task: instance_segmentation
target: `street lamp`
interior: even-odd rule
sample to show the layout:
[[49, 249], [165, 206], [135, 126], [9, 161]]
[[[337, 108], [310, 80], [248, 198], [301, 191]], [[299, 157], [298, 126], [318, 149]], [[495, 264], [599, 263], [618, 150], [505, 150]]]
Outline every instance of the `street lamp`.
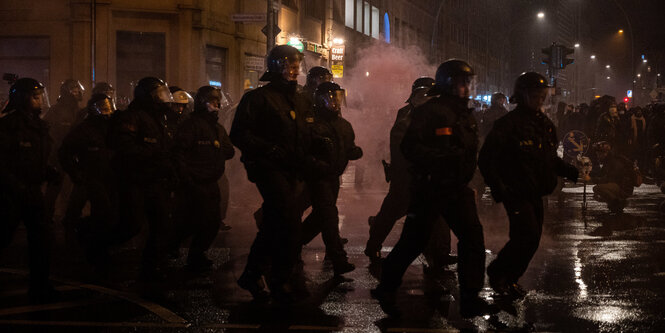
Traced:
[[594, 60], [592, 59], [596, 59], [596, 56], [595, 55], [591, 55], [590, 58], [590, 59]]
[[539, 12], [537, 15], [537, 16], [539, 19], [543, 19], [545, 17], [545, 13], [543, 12]]
[[574, 44], [575, 49], [576, 48], [579, 48], [580, 47], [580, 43], [578, 43]]
[[609, 64], [605, 66], [607, 69], [610, 69], [611, 67]]
[[620, 34], [623, 34], [624, 33], [623, 29], [621, 29], [617, 32]]

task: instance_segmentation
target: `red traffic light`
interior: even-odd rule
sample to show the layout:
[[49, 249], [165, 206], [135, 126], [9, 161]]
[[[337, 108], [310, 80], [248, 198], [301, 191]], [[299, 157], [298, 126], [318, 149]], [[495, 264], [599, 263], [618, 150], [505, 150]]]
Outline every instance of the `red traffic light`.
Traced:
[[626, 97], [622, 100], [626, 103], [628, 103], [630, 100], [630, 98], [628, 97]]

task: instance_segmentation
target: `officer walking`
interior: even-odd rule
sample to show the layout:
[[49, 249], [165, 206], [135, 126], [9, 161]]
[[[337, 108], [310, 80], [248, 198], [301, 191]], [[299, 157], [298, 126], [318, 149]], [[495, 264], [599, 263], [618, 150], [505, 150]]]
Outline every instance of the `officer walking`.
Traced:
[[408, 161], [412, 163], [413, 189], [409, 211], [400, 239], [383, 263], [381, 282], [372, 292], [373, 297], [377, 298], [384, 312], [392, 316], [400, 315], [395, 303], [395, 293], [402, 281], [402, 277], [413, 260], [425, 249], [437, 217], [442, 216], [458, 238], [458, 276], [460, 287], [460, 312], [463, 317], [471, 317], [488, 313], [489, 305], [477, 295], [483, 287], [485, 250], [482, 227], [477, 214], [473, 191], [468, 186], [476, 168], [476, 159], [478, 144], [478, 130], [476, 122], [467, 105], [475, 73], [470, 65], [460, 60], [449, 60], [440, 65], [436, 73], [436, 84], [427, 95], [441, 95], [413, 110], [411, 123], [401, 144], [402, 152]]
[[326, 255], [332, 262], [335, 275], [340, 275], [354, 270], [355, 266], [349, 262], [339, 232], [339, 223], [338, 210], [336, 205], [340, 186], [339, 180], [350, 160], [356, 160], [362, 157], [362, 149], [355, 145], [355, 134], [350, 123], [341, 116], [342, 106], [345, 102], [345, 91], [338, 84], [331, 82], [324, 82], [319, 85], [314, 95], [314, 114], [316, 121], [312, 124], [311, 147], [314, 163], [311, 164], [311, 168], [307, 183], [312, 205], [312, 212], [303, 223], [303, 244], [309, 243], [320, 231], [326, 248]]
[[[77, 231], [90, 263], [95, 264], [103, 263], [106, 255], [106, 247], [110, 244], [109, 233], [117, 221], [117, 197], [116, 178], [110, 164], [112, 154], [107, 143], [109, 127], [109, 119], [115, 111], [115, 106], [111, 97], [100, 93], [92, 96], [87, 105], [88, 116], [66, 136], [58, 152], [59, 161], [64, 171], [68, 174], [74, 185], [68, 204], [65, 216], [65, 225]], [[85, 223], [80, 218], [83, 207], [89, 200], [92, 213]]]
[[50, 263], [48, 225], [45, 213], [45, 202], [41, 189], [42, 183], [52, 181], [58, 177], [57, 172], [48, 162], [52, 144], [47, 123], [39, 118], [46, 101], [43, 84], [30, 78], [20, 78], [10, 88], [8, 104], [3, 112], [8, 114], [0, 119], [0, 250], [8, 246], [19, 223], [23, 222], [27, 231], [29, 256], [30, 278], [29, 298], [32, 303], [52, 302], [59, 295], [48, 282]]
[[142, 277], [148, 281], [157, 276], [157, 270], [162, 260], [166, 244], [170, 210], [170, 195], [177, 180], [176, 169], [172, 154], [172, 139], [170, 135], [173, 131], [171, 120], [166, 116], [170, 111], [168, 103], [172, 102], [172, 96], [165, 81], [154, 77], [146, 77], [139, 81], [134, 91], [134, 99], [125, 111], [119, 112], [114, 124], [111, 140], [115, 152], [114, 161], [120, 180], [120, 217], [117, 237], [119, 242], [128, 240], [138, 233], [145, 221], [149, 227], [147, 243], [143, 254]]
[[174, 151], [178, 164], [180, 183], [176, 193], [176, 207], [174, 236], [171, 247], [177, 248], [186, 237], [192, 236], [187, 259], [187, 269], [194, 271], [202, 271], [210, 269], [213, 263], [205, 254], [212, 244], [217, 234], [221, 221], [220, 198], [220, 191], [217, 181], [224, 174], [226, 160], [231, 159], [234, 155], [234, 149], [225, 129], [217, 122], [222, 96], [221, 91], [217, 88], [210, 86], [203, 86], [197, 90], [194, 110], [188, 118], [179, 126], [175, 136]]
[[557, 176], [564, 176], [574, 182], [578, 179], [578, 170], [558, 157], [557, 152], [558, 142], [555, 126], [541, 110], [547, 95], [548, 84], [546, 78], [537, 73], [527, 72], [517, 78], [511, 102], [517, 103], [516, 109], [496, 121], [486, 139], [479, 156], [479, 167], [495, 201], [503, 203], [510, 221], [510, 239], [487, 269], [490, 285], [497, 294], [511, 298], [522, 298], [526, 292], [516, 283], [526, 270], [539, 245], [543, 221], [543, 196], [551, 194], [557, 185], [558, 180]]
[[272, 49], [267, 58], [268, 70], [260, 80], [269, 82], [269, 84], [246, 93], [240, 102], [231, 128], [230, 137], [234, 145], [240, 149], [249, 180], [255, 183], [263, 199], [263, 217], [256, 237], [250, 251], [245, 269], [238, 282], [241, 287], [249, 291], [256, 298], [262, 299], [267, 296], [261, 279], [262, 269], [267, 260], [271, 265], [268, 281], [273, 298], [279, 302], [293, 302], [305, 294], [304, 285], [296, 285], [290, 282], [301, 248], [301, 215], [299, 197], [304, 188], [303, 175], [303, 168], [307, 146], [305, 118], [308, 106], [297, 89], [297, 81], [303, 56], [297, 49], [286, 45], [280, 45]]
[[[369, 217], [370, 231], [364, 254], [369, 257], [371, 264], [379, 264], [381, 260], [381, 253], [382, 245], [398, 219], [406, 215], [409, 206], [411, 177], [409, 170], [409, 163], [402, 154], [400, 146], [411, 121], [411, 117], [413, 110], [428, 101], [431, 97], [426, 94], [435, 84], [435, 80], [428, 77], [422, 77], [415, 80], [412, 86], [411, 93], [406, 105], [398, 111], [396, 119], [390, 133], [390, 145], [391, 163], [386, 165], [387, 178], [390, 184], [388, 193], [384, 199], [379, 212], [374, 216]], [[430, 244], [424, 253], [429, 265], [428, 272], [439, 270], [445, 265], [453, 262], [453, 258], [449, 257], [450, 247], [450, 229], [441, 220], [434, 229], [435, 237], [431, 237]]]

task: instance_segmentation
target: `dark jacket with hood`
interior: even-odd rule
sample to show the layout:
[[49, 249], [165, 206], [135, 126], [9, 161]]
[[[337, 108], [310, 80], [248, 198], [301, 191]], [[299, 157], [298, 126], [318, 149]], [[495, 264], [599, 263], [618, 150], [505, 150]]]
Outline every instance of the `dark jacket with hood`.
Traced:
[[302, 177], [305, 168], [306, 152], [308, 148], [308, 135], [307, 122], [309, 118], [307, 103], [297, 88], [296, 82], [290, 83], [283, 79], [275, 79], [267, 85], [248, 92], [243, 96], [237, 108], [230, 132], [230, 138], [233, 144], [242, 151], [242, 159], [251, 181], [256, 181], [256, 177], [267, 172], [279, 172], [294, 177]]
[[225, 161], [233, 157], [235, 151], [226, 131], [217, 121], [217, 115], [204, 110], [196, 110], [187, 117], [179, 126], [175, 136], [174, 153], [178, 163], [178, 168], [181, 181], [187, 183], [204, 184], [216, 182], [223, 175], [225, 168]]
[[337, 113], [323, 109], [315, 108], [315, 121], [311, 126], [311, 154], [314, 160], [317, 161], [318, 170], [314, 173], [314, 178], [338, 177], [342, 175], [350, 160], [356, 160], [362, 157], [362, 149], [355, 144], [355, 134], [350, 123]]
[[486, 183], [490, 186], [493, 195], [498, 202], [504, 199], [525, 199], [539, 197], [552, 193], [558, 182], [558, 176], [565, 176], [577, 179], [577, 171], [573, 166], [566, 163], [557, 155], [558, 141], [554, 124], [549, 120], [545, 114], [537, 110], [532, 110], [522, 105], [518, 105], [516, 109], [496, 121], [487, 137], [479, 155], [479, 167]]
[[168, 118], [169, 109], [167, 105], [149, 101], [133, 100], [126, 111], [116, 112], [112, 121], [110, 144], [115, 151], [114, 164], [118, 170], [119, 176], [137, 184], [148, 184], [158, 181], [167, 181], [171, 182], [177, 179], [175, 164], [172, 154], [173, 141], [171, 136], [174, 130], [173, 120]]
[[466, 186], [473, 176], [477, 165], [478, 129], [476, 121], [472, 114], [472, 110], [467, 107], [469, 100], [443, 94], [412, 110], [411, 122], [403, 139], [401, 145], [402, 152], [408, 161], [412, 163], [411, 171], [416, 178], [426, 178], [440, 186], [452, 189], [458, 189]]

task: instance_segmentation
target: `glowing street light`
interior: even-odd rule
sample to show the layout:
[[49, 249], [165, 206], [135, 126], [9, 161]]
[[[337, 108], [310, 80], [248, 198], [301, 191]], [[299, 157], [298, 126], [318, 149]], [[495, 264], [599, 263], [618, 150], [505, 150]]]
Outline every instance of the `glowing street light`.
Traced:
[[574, 44], [575, 49], [576, 48], [579, 48], [580, 47], [580, 43], [578, 43]]
[[643, 63], [647, 63], [647, 59], [643, 59]]
[[595, 55], [591, 55], [590, 58], [591, 59], [596, 59], [596, 56]]
[[539, 19], [543, 19], [545, 17], [545, 13], [543, 12], [539, 12], [537, 15], [537, 16]]
[[609, 64], [605, 66], [607, 69], [610, 69], [611, 67]]
[[606, 78], [607, 80], [611, 80], [609, 79], [612, 77], [608, 76]]
[[639, 79], [641, 76], [641, 74], [638, 73], [637, 76]]
[[624, 32], [623, 28], [622, 30], [621, 28], [618, 32], [619, 34], [623, 34]]

